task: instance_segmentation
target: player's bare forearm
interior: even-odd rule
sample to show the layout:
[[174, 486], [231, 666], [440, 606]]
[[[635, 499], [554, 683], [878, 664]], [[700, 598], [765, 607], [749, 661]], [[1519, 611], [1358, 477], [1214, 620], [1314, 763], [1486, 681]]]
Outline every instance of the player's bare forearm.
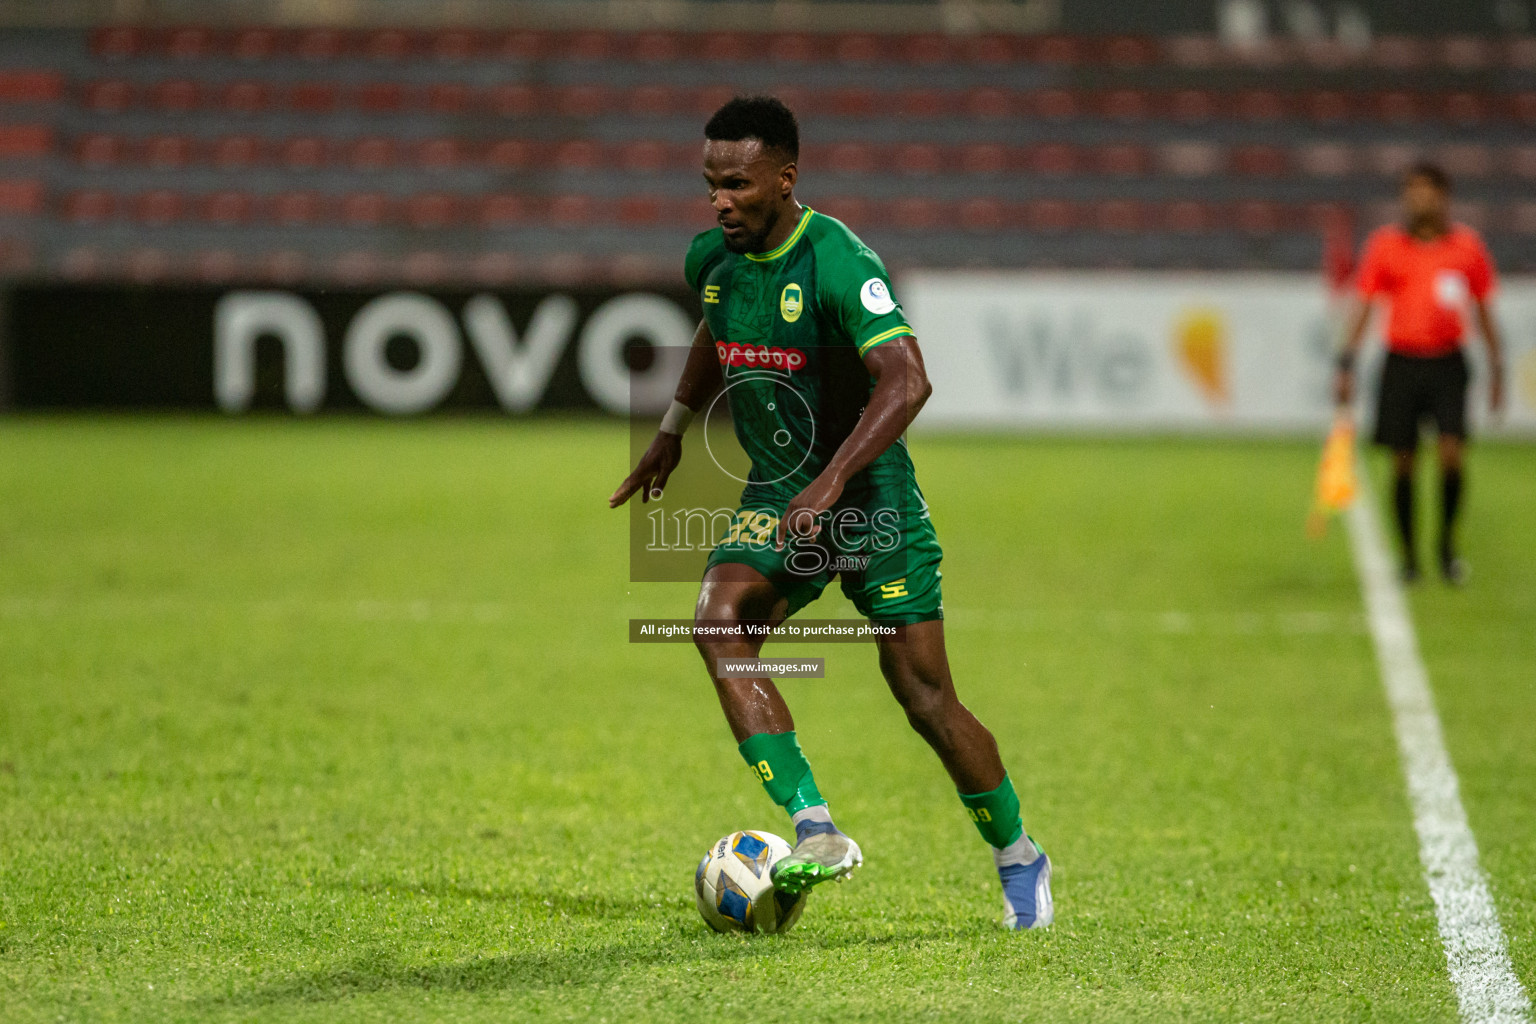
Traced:
[[855, 428], [830, 461], [828, 470], [843, 483], [869, 465], [899, 439], [914, 420], [932, 392], [917, 342], [914, 337], [902, 337], [877, 346], [865, 354], [864, 361], [875, 381], [871, 396]]
[[1503, 346], [1501, 332], [1488, 304], [1481, 299], [1475, 302], [1475, 313], [1487, 353], [1490, 378], [1490, 402], [1494, 411], [1500, 410], [1503, 402]]
[[[681, 433], [686, 427], [686, 422], [669, 429], [666, 419], [633, 471], [609, 498], [610, 508], [620, 507], [638, 492], [643, 503], [660, 496], [669, 477], [681, 460]], [[712, 335], [706, 321], [700, 322], [673, 398], [693, 413], [699, 411], [709, 397], [721, 384], [721, 375]]]
[[701, 320], [696, 333], [674, 395], [674, 399], [696, 412], [702, 408], [705, 402], [722, 384], [721, 371], [715, 349], [715, 340], [706, 321]]
[[848, 480], [875, 460], [902, 436], [932, 392], [915, 337], [902, 337], [874, 347], [863, 359], [875, 382], [871, 395], [853, 431], [842, 443], [824, 471], [790, 502], [777, 530], [776, 545], [782, 548], [788, 535], [815, 537], [821, 530], [815, 518], [835, 504]]
[[1356, 297], [1347, 316], [1342, 346], [1338, 355], [1338, 365], [1334, 387], [1336, 401], [1340, 406], [1350, 404], [1354, 395], [1354, 365], [1371, 312], [1370, 301]]

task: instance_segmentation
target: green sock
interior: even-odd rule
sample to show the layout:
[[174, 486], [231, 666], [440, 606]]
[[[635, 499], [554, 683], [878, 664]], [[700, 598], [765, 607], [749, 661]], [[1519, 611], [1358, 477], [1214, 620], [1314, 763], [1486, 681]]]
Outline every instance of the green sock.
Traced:
[[794, 730], [782, 734], [761, 733], [750, 736], [739, 745], [740, 752], [773, 801], [782, 806], [792, 815], [806, 808], [827, 803], [816, 787], [810, 766], [801, 749]]
[[1019, 801], [1010, 778], [1006, 774], [1002, 782], [995, 790], [978, 794], [959, 794], [960, 799], [984, 839], [994, 848], [1001, 849], [1018, 840], [1024, 834]]

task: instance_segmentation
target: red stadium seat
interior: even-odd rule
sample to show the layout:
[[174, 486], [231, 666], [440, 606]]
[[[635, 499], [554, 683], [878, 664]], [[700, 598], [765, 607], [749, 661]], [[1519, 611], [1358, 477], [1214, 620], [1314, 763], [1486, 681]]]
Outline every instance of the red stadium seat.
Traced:
[[906, 61], [919, 66], [931, 66], [949, 63], [955, 60], [955, 41], [948, 36], [929, 33], [910, 36], [896, 43], [902, 50], [902, 56]]
[[64, 90], [64, 81], [61, 75], [53, 71], [5, 70], [0, 72], [0, 104], [52, 103], [62, 98]]
[[235, 33], [230, 45], [230, 52], [238, 61], [255, 61], [271, 59], [278, 50], [278, 32], [271, 28], [259, 27], [241, 29]]
[[[1047, 36], [1035, 39], [1028, 58], [1041, 64], [1063, 66], [1070, 66], [1082, 63], [1085, 57], [1083, 42], [1075, 37], [1061, 36]], [[1015, 55], [1010, 48], [1005, 57], [1001, 51], [995, 61], [999, 63], [1014, 59]]]
[[102, 190], [90, 189], [75, 192], [66, 197], [61, 208], [65, 219], [77, 223], [99, 223], [114, 217], [117, 207], [117, 199], [112, 194]]
[[1456, 92], [1445, 96], [1443, 103], [1443, 116], [1451, 122], [1464, 125], [1477, 124], [1486, 120], [1490, 113], [1489, 104], [1483, 96], [1468, 92]]
[[1025, 209], [1025, 221], [1030, 230], [1042, 233], [1058, 233], [1071, 230], [1079, 224], [1080, 212], [1077, 206], [1069, 201], [1048, 199], [1037, 199], [1027, 203]]
[[934, 145], [914, 143], [900, 146], [896, 151], [892, 162], [897, 170], [904, 175], [926, 177], [942, 174], [945, 168], [943, 149]]
[[1154, 105], [1151, 95], [1147, 91], [1139, 89], [1115, 89], [1104, 94], [1100, 106], [1103, 116], [1117, 120], [1143, 120], [1153, 115]]
[[1489, 209], [1486, 203], [1477, 200], [1463, 199], [1453, 199], [1449, 213], [1453, 221], [1466, 224], [1481, 232], [1487, 232], [1489, 219]]
[[553, 105], [556, 111], [566, 117], [591, 119], [600, 116], [609, 110], [612, 100], [607, 87], [595, 84], [566, 87], [556, 90], [553, 97]]
[[1409, 123], [1417, 121], [1423, 117], [1422, 102], [1418, 95], [1401, 91], [1390, 91], [1378, 95], [1372, 98], [1372, 116], [1377, 119], [1395, 123]]
[[164, 279], [172, 273], [175, 265], [175, 260], [172, 254], [162, 249], [150, 246], [135, 248], [127, 254], [123, 264], [130, 279], [139, 284], [150, 284]]
[[1037, 93], [1028, 98], [1027, 105], [1033, 115], [1050, 120], [1067, 120], [1080, 116], [1086, 106], [1081, 97], [1075, 93], [1064, 89], [1049, 89]]
[[620, 147], [618, 154], [618, 164], [624, 170], [631, 173], [656, 174], [667, 168], [671, 162], [671, 151], [667, 143], [653, 140], [644, 140], [627, 143]]
[[944, 204], [936, 200], [920, 196], [909, 196], [895, 201], [891, 205], [889, 216], [892, 225], [900, 230], [921, 232], [931, 230], [939, 226], [945, 218]]
[[958, 212], [959, 225], [966, 231], [982, 233], [1008, 229], [1011, 212], [1007, 204], [995, 198], [976, 198], [961, 202]]
[[262, 112], [271, 108], [273, 101], [272, 89], [267, 83], [258, 81], [236, 81], [223, 87], [219, 102], [223, 109], [241, 114], [253, 114]]
[[519, 84], [509, 84], [495, 87], [488, 92], [488, 103], [492, 112], [504, 117], [530, 117], [539, 111], [540, 103], [539, 92], [530, 86]]
[[1014, 93], [1006, 89], [991, 87], [982, 87], [969, 90], [963, 95], [962, 106], [964, 114], [969, 117], [987, 119], [1001, 119], [1015, 116], [1019, 111], [1019, 106]]
[[350, 193], [343, 197], [340, 204], [340, 218], [343, 223], [355, 227], [376, 227], [390, 222], [396, 211], [396, 203], [393, 197], [383, 193], [373, 192]]
[[203, 220], [225, 226], [241, 225], [249, 222], [253, 217], [256, 207], [256, 202], [250, 194], [235, 190], [225, 190], [212, 193], [204, 197], [198, 207], [198, 214]]
[[1180, 200], [1169, 203], [1157, 212], [1156, 221], [1163, 230], [1179, 234], [1195, 234], [1209, 232], [1217, 226], [1220, 218], [1216, 207], [1211, 203], [1193, 200]]
[[495, 169], [503, 171], [514, 171], [523, 170], [533, 165], [538, 155], [535, 144], [529, 140], [519, 139], [502, 139], [490, 143], [485, 150], [484, 159], [485, 164]]
[[142, 223], [152, 226], [160, 226], [174, 222], [183, 216], [187, 204], [183, 195], [171, 189], [157, 189], [142, 194], [134, 200], [132, 211], [135, 219]]
[[1514, 232], [1523, 235], [1536, 235], [1536, 202], [1528, 201], [1520, 201], [1512, 204], [1508, 207], [1501, 222]]
[[951, 116], [957, 111], [955, 94], [935, 89], [919, 89], [900, 92], [895, 98], [895, 109], [900, 116], [910, 118], [934, 118]]
[[512, 193], [498, 193], [486, 196], [480, 202], [476, 211], [476, 220], [480, 226], [488, 228], [499, 228], [518, 224], [527, 219], [529, 212], [529, 203], [523, 196]]
[[494, 56], [504, 59], [522, 61], [532, 61], [551, 55], [553, 39], [545, 33], [535, 31], [519, 30], [506, 33], [493, 40], [489, 48]]
[[1095, 171], [1100, 174], [1116, 177], [1138, 177], [1148, 174], [1152, 165], [1152, 158], [1148, 149], [1142, 145], [1127, 143], [1117, 143], [1100, 147], [1091, 154], [1091, 162]]
[[847, 196], [829, 196], [818, 200], [815, 204], [816, 209], [829, 216], [841, 221], [857, 232], [862, 227], [875, 222], [875, 205], [863, 198]]
[[116, 26], [99, 29], [92, 34], [90, 41], [91, 52], [96, 56], [107, 59], [122, 59], [139, 55], [147, 49], [148, 34], [145, 30], [131, 26]]
[[555, 196], [549, 203], [545, 212], [549, 222], [556, 227], [571, 228], [585, 226], [591, 222], [596, 212], [596, 204], [590, 195], [583, 194], [566, 194]]
[[347, 163], [355, 169], [364, 171], [385, 169], [396, 165], [398, 161], [398, 147], [395, 139], [387, 136], [374, 136], [357, 139], [348, 146]]
[[463, 142], [455, 137], [440, 137], [421, 141], [415, 146], [414, 155], [415, 162], [418, 166], [433, 170], [443, 170], [457, 166], [463, 161], [465, 154]]
[[0, 180], [0, 216], [11, 217], [28, 217], [35, 216], [43, 212], [45, 205], [45, 187], [42, 181], [23, 179]]
[[1353, 111], [1350, 97], [1342, 92], [1327, 90], [1319, 90], [1308, 93], [1304, 98], [1303, 107], [1306, 114], [1313, 121], [1328, 123], [1341, 121], [1350, 117]]
[[880, 163], [876, 148], [870, 144], [859, 142], [846, 142], [832, 145], [826, 156], [824, 166], [835, 173], [850, 174], [869, 174], [876, 170]]
[[185, 78], [157, 83], [153, 88], [150, 95], [151, 104], [159, 110], [172, 113], [188, 112], [198, 108], [202, 101], [202, 89], [200, 83]]
[[427, 90], [426, 99], [426, 108], [433, 113], [455, 115], [467, 113], [473, 107], [476, 97], [474, 90], [467, 84], [456, 82], [445, 82], [431, 85]]
[[281, 145], [279, 151], [279, 161], [291, 169], [313, 169], [325, 166], [328, 161], [329, 147], [327, 140], [317, 136], [301, 136], [286, 140]]
[[25, 159], [45, 156], [51, 151], [53, 144], [53, 128], [47, 125], [16, 125], [0, 126], [0, 159]]
[[232, 251], [223, 249], [198, 251], [192, 258], [192, 272], [198, 280], [210, 283], [221, 283], [234, 280], [242, 274], [242, 256]]
[[1470, 36], [1453, 36], [1440, 41], [1439, 56], [1444, 65], [1455, 71], [1464, 73], [1483, 70], [1490, 66], [1497, 58], [1496, 45], [1492, 41]]
[[75, 151], [76, 159], [79, 163], [90, 166], [110, 166], [120, 163], [126, 157], [127, 147], [122, 136], [110, 134], [94, 133], [80, 137], [76, 144]]
[[456, 63], [472, 59], [480, 52], [482, 41], [474, 31], [461, 29], [450, 29], [435, 32], [427, 42], [426, 48], [436, 60], [445, 62]]
[[206, 27], [183, 26], [170, 30], [164, 37], [163, 49], [166, 55], [174, 59], [185, 60], [194, 60], [207, 58], [214, 53], [217, 42], [214, 32]]
[[1171, 65], [1188, 69], [1208, 69], [1225, 62], [1227, 52], [1218, 38], [1209, 35], [1171, 37], [1162, 41], [1162, 50]]
[[297, 56], [303, 59], [316, 62], [331, 62], [347, 54], [350, 48], [351, 41], [345, 33], [337, 29], [321, 28], [312, 28], [300, 31], [293, 39], [292, 52]]
[[1372, 146], [1368, 152], [1368, 165], [1379, 176], [1396, 179], [1414, 162], [1423, 156], [1418, 148], [1410, 144], [1398, 143], [1384, 143]]
[[576, 139], [563, 142], [555, 147], [554, 164], [558, 169], [566, 171], [593, 171], [601, 168], [603, 155], [601, 145], [594, 140], [586, 139]]
[[405, 204], [405, 213], [407, 221], [411, 226], [420, 229], [439, 229], [453, 226], [459, 219], [461, 211], [459, 201], [456, 196], [446, 193], [433, 192], [415, 195], [408, 198]]
[[191, 137], [174, 135], [161, 135], [148, 138], [142, 145], [142, 159], [149, 165], [162, 168], [182, 168], [192, 163], [195, 157], [195, 142]]
[[1091, 210], [1091, 222], [1097, 230], [1114, 234], [1135, 234], [1145, 229], [1148, 217], [1148, 212], [1144, 205], [1133, 200], [1119, 199], [1112, 199], [1093, 202]]
[[83, 104], [88, 109], [102, 113], [116, 113], [127, 109], [134, 101], [136, 90], [132, 84], [124, 80], [108, 79], [89, 83], [85, 86], [82, 97]]
[[769, 60], [780, 63], [797, 64], [805, 64], [823, 60], [827, 55], [819, 37], [804, 33], [776, 33], [768, 39], [766, 54]]
[[1428, 56], [1425, 45], [1420, 40], [1404, 36], [1383, 36], [1374, 41], [1370, 55], [1374, 63], [1379, 66], [1404, 71], [1421, 68], [1428, 63]]
[[399, 82], [387, 81], [365, 83], [357, 88], [353, 97], [353, 105], [363, 112], [373, 114], [391, 114], [400, 112], [405, 106], [405, 89]]
[[688, 44], [675, 33], [653, 31], [639, 34], [633, 41], [632, 56], [636, 61], [649, 64], [666, 64], [678, 59], [684, 52]]
[[1287, 100], [1281, 93], [1271, 90], [1254, 89], [1241, 91], [1235, 98], [1234, 110], [1239, 118], [1250, 121], [1268, 122], [1281, 120], [1289, 115]]
[[318, 193], [311, 191], [293, 191], [279, 194], [273, 197], [268, 206], [270, 217], [275, 223], [286, 226], [305, 226], [320, 222], [324, 213], [324, 201]]
[[989, 175], [1001, 174], [1008, 169], [1010, 162], [1010, 153], [1007, 147], [998, 144], [986, 143], [964, 145], [961, 150], [961, 168], [966, 174]]
[[1244, 233], [1255, 235], [1270, 235], [1283, 230], [1287, 225], [1286, 210], [1278, 203], [1262, 200], [1246, 200], [1236, 203], [1233, 211], [1233, 221], [1237, 228]]
[[409, 32], [396, 28], [383, 28], [368, 33], [363, 39], [360, 47], [362, 54], [370, 59], [380, 61], [401, 61], [413, 56], [418, 50], [417, 42]]
[[260, 163], [263, 158], [263, 141], [256, 136], [246, 135], [237, 135], [220, 138], [214, 142], [211, 152], [211, 161], [218, 168], [227, 170], [250, 167]]
[[1232, 151], [1230, 164], [1233, 171], [1239, 175], [1269, 177], [1283, 176], [1289, 169], [1289, 161], [1286, 151], [1281, 147], [1270, 145], [1249, 145], [1238, 147]]
[[661, 223], [665, 213], [665, 201], [655, 196], [627, 196], [619, 202], [618, 218], [620, 223], [630, 226], [648, 226]]
[[1220, 109], [1220, 105], [1215, 94], [1207, 90], [1193, 89], [1186, 89], [1175, 92], [1170, 99], [1168, 106], [1170, 115], [1176, 120], [1188, 122], [1203, 122], [1217, 115]]
[[628, 91], [626, 98], [629, 113], [639, 116], [665, 116], [679, 108], [680, 101], [675, 89], [665, 85], [646, 85]]
[[855, 118], [878, 116], [884, 109], [885, 98], [874, 89], [849, 87], [831, 90], [823, 94], [821, 105], [824, 113], [833, 116]]
[[883, 37], [867, 33], [851, 33], [836, 38], [834, 58], [840, 63], [858, 65], [873, 65], [898, 54], [892, 52], [896, 46]]
[[309, 114], [323, 114], [332, 112], [337, 108], [339, 99], [339, 89], [335, 83], [327, 82], [307, 82], [294, 85], [288, 93], [288, 105], [293, 111]]
[[560, 40], [561, 55], [565, 60], [595, 62], [612, 60], [620, 56], [621, 44], [620, 38], [614, 33], [601, 30], [587, 30], [573, 33]]
[[1065, 143], [1046, 143], [1034, 147], [1027, 152], [1028, 169], [1034, 174], [1047, 177], [1066, 177], [1076, 174], [1084, 162], [1084, 154], [1075, 146]]

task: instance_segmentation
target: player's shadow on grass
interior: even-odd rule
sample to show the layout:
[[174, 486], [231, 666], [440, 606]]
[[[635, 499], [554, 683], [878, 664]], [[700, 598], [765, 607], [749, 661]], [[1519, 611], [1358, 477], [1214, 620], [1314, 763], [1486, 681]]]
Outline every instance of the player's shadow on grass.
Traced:
[[666, 917], [668, 926], [659, 936], [602, 944], [548, 940], [549, 946], [448, 963], [401, 963], [382, 947], [337, 967], [307, 972], [277, 983], [204, 999], [209, 1006], [270, 1006], [287, 1003], [328, 1002], [366, 993], [413, 989], [425, 991], [536, 990], [573, 986], [604, 986], [659, 967], [677, 968], [680, 964], [727, 969], [738, 963], [777, 958], [793, 952], [861, 948], [896, 947], [963, 936], [965, 929], [922, 929], [875, 935], [800, 932], [793, 936], [714, 936], [694, 916], [690, 905], [683, 914], [676, 905], [658, 910], [653, 899], [603, 899], [590, 894], [524, 890], [477, 890], [467, 887], [348, 885], [366, 891], [450, 895], [499, 900], [516, 905], [545, 907], [552, 912], [606, 919], [643, 915]]
[[380, 879], [371, 881], [346, 881], [334, 883], [333, 887], [350, 891], [408, 899], [414, 896], [495, 902], [537, 914], [541, 912], [552, 917], [567, 916], [602, 920], [623, 917], [636, 917], [654, 912], [660, 903], [653, 897], [638, 896], [618, 897], [596, 892], [480, 886], [435, 880], [412, 882], [395, 879]]

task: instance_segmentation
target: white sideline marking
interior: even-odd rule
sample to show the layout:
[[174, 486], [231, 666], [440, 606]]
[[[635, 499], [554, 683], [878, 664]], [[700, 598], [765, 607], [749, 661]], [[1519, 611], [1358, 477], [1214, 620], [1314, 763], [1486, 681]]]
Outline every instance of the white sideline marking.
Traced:
[[1531, 1004], [1509, 960], [1504, 936], [1459, 793], [1459, 783], [1445, 746], [1440, 721], [1395, 566], [1385, 548], [1372, 501], [1363, 492], [1348, 511], [1347, 523], [1381, 675], [1393, 719], [1416, 828], [1425, 877], [1437, 911], [1438, 925], [1462, 1019], [1470, 1024], [1525, 1024], [1530, 1021]]

